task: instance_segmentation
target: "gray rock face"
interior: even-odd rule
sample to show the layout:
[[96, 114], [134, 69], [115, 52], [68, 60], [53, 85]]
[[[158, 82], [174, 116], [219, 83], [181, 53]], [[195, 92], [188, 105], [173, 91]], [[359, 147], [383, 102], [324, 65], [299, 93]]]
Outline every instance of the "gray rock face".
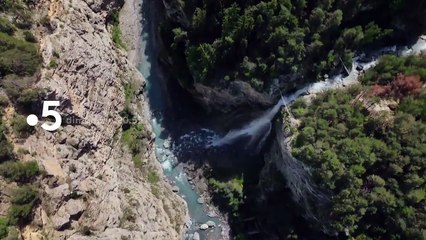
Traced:
[[241, 81], [233, 81], [227, 89], [219, 89], [213, 88], [200, 84], [195, 84], [192, 93], [198, 102], [202, 104], [205, 108], [209, 110], [213, 110], [221, 112], [229, 112], [235, 110], [239, 108], [243, 108], [256, 109], [256, 108], [263, 109], [270, 106], [274, 104], [274, 100], [270, 96], [266, 94], [262, 94], [254, 90], [248, 83]]
[[[119, 113], [124, 109], [125, 103], [123, 86], [126, 82], [135, 81], [144, 86], [144, 79], [127, 58], [126, 53], [115, 46], [106, 25], [106, 17], [112, 7], [122, 4], [115, 0], [44, 0], [38, 1], [37, 12], [48, 14], [54, 31], [46, 31], [41, 25], [38, 31], [41, 54], [46, 67], [54, 58], [58, 65], [53, 69], [43, 69], [37, 87], [49, 89], [49, 97], [60, 100], [61, 106], [56, 109], [63, 116], [75, 116], [74, 120], [63, 126], [56, 132], [47, 132], [38, 127], [36, 133], [27, 139], [23, 147], [29, 150], [51, 177], [43, 186], [40, 210], [42, 229], [48, 239], [121, 239], [125, 236], [129, 239], [181, 239], [185, 224], [188, 217], [185, 204], [164, 180], [157, 183], [155, 193], [140, 171], [133, 166], [132, 157], [120, 141], [122, 120]], [[144, 139], [142, 160], [163, 179], [161, 167], [155, 158], [151, 139]], [[141, 110], [138, 117], [147, 131], [148, 138], [151, 133], [145, 101], [141, 95], [137, 101], [141, 106], [132, 105], [132, 108]], [[84, 236], [79, 233], [84, 226], [91, 230], [91, 236]], [[140, 6], [129, 0], [124, 4]], [[133, 11], [139, 12], [140, 8]]]

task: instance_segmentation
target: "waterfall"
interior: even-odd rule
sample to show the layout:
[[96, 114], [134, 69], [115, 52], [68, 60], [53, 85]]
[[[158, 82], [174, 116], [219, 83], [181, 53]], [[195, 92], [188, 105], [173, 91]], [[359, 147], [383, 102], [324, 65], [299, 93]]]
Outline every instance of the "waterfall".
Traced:
[[268, 126], [271, 122], [271, 121], [283, 105], [288, 105], [302, 95], [321, 92], [325, 90], [344, 86], [346, 84], [355, 83], [359, 75], [359, 71], [356, 70], [356, 65], [362, 66], [364, 71], [372, 67], [376, 64], [376, 60], [366, 63], [357, 62], [358, 58], [354, 58], [351, 70], [348, 76], [344, 77], [341, 75], [337, 75], [324, 81], [320, 81], [307, 85], [293, 93], [281, 97], [274, 107], [268, 110], [263, 114], [241, 128], [229, 131], [226, 135], [221, 138], [214, 139], [208, 142], [206, 146], [207, 148], [214, 147], [218, 147], [234, 143], [238, 139], [242, 137], [250, 137], [247, 146], [253, 143], [257, 140], [261, 139], [260, 143], [264, 142], [263, 140], [269, 135], [270, 129]]
[[260, 137], [264, 136], [264, 129], [268, 130], [268, 125], [270, 125], [272, 118], [277, 114], [281, 107], [285, 103], [282, 98], [275, 106], [267, 111], [258, 118], [252, 121], [243, 127], [239, 129], [229, 131], [224, 137], [214, 140], [207, 145], [207, 147], [217, 147], [233, 143], [233, 142], [241, 137], [245, 137], [249, 136], [250, 138], [249, 143], [252, 143]]

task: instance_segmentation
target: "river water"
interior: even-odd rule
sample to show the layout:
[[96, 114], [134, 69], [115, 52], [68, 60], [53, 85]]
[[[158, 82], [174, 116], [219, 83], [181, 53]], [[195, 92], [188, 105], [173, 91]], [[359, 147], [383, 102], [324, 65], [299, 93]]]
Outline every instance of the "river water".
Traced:
[[[201, 195], [196, 193], [193, 186], [184, 172], [182, 165], [178, 164], [178, 158], [173, 154], [171, 137], [173, 133], [169, 128], [179, 126], [180, 123], [185, 121], [184, 117], [191, 118], [193, 113], [188, 111], [194, 110], [191, 101], [185, 98], [185, 96], [179, 92], [179, 86], [168, 86], [164, 81], [166, 77], [163, 74], [157, 61], [158, 57], [158, 50], [156, 38], [154, 31], [156, 24], [154, 2], [148, 0], [143, 3], [143, 28], [141, 46], [141, 62], [139, 69], [147, 81], [146, 95], [149, 102], [152, 115], [151, 124], [156, 137], [155, 141], [157, 157], [162, 164], [165, 174], [172, 183], [179, 188], [179, 195], [186, 201], [191, 219], [189, 230], [185, 239], [192, 239], [192, 234], [197, 231], [200, 235], [200, 239], [221, 239], [221, 231], [220, 227], [211, 228], [206, 231], [198, 230], [200, 225], [208, 221], [212, 221], [218, 226], [220, 222], [217, 217], [209, 217], [206, 206], [197, 202]], [[173, 88], [173, 92], [168, 90]]]

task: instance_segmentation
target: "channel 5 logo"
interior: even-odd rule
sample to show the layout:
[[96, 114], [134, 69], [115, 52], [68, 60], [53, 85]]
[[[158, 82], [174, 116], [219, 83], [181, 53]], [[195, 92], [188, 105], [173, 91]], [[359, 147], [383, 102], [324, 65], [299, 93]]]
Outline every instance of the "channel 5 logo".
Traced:
[[[61, 126], [62, 122], [62, 118], [60, 114], [56, 111], [51, 109], [51, 107], [56, 107], [60, 106], [60, 102], [58, 101], [52, 101], [48, 100], [50, 101], [43, 101], [42, 113], [42, 117], [45, 118], [53, 118], [55, 122], [44, 122], [41, 126], [44, 130], [51, 131], [56, 131]], [[35, 126], [37, 125], [39, 121], [38, 117], [34, 114], [30, 114], [27, 118], [27, 124], [31, 126]]]

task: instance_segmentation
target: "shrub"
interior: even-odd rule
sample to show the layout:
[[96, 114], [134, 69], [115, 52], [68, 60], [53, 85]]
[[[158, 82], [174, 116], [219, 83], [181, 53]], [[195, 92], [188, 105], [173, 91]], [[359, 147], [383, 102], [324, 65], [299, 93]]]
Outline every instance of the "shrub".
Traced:
[[27, 137], [34, 132], [34, 128], [28, 125], [25, 117], [21, 115], [15, 114], [11, 122], [13, 130], [17, 136], [23, 138]]
[[21, 183], [27, 183], [31, 181], [37, 177], [40, 173], [40, 170], [36, 161], [23, 162], [19, 161], [9, 161], [2, 163], [0, 166], [0, 175], [10, 181], [15, 181]]
[[7, 18], [0, 17], [0, 32], [2, 32], [6, 33], [10, 35], [13, 35], [15, 31], [15, 27], [10, 22]]
[[[12, 146], [9, 141], [8, 141], [4, 135], [2, 130], [0, 130], [0, 163], [11, 159], [12, 153]], [[1, 129], [1, 125], [0, 127]]]
[[135, 124], [137, 125], [132, 125], [128, 130], [124, 131], [123, 130], [122, 140], [129, 148], [131, 152], [135, 155], [141, 152], [143, 146], [141, 144], [141, 140], [146, 137], [145, 136], [145, 132], [144, 128], [142, 124]]
[[154, 184], [158, 183], [160, 179], [158, 175], [154, 170], [150, 170], [148, 173], [148, 177], [147, 178], [149, 183]]
[[13, 0], [3, 0], [1, 1], [0, 2], [0, 11], [7, 11], [12, 8], [14, 4]]
[[37, 71], [40, 65], [41, 61], [38, 51], [36, 47], [33, 43], [29, 43], [23, 40], [21, 40], [0, 32], [0, 76], [13, 73], [19, 75], [19, 76], [32, 75]]
[[37, 43], [37, 40], [33, 34], [29, 31], [25, 31], [23, 32], [24, 36], [24, 39], [29, 42], [33, 43]]
[[8, 234], [8, 231], [7, 220], [3, 218], [0, 218], [0, 239], [4, 239]]
[[3, 107], [8, 106], [9, 102], [6, 96], [2, 95], [0, 95], [0, 108]]
[[136, 86], [132, 83], [125, 83], [124, 86], [125, 101], [126, 105], [129, 105], [135, 97], [136, 93]]
[[28, 107], [33, 104], [39, 101], [40, 98], [44, 93], [42, 89], [34, 88], [36, 89], [27, 89], [23, 90], [17, 99], [17, 104], [18, 104], [23, 107]]
[[21, 8], [19, 11], [14, 11], [15, 15], [14, 22], [17, 27], [21, 29], [30, 29], [33, 23], [32, 20], [32, 13], [29, 11]]
[[52, 69], [57, 67], [58, 65], [55, 59], [52, 59], [49, 64], [49, 68], [51, 68]]
[[5, 91], [9, 98], [11, 102], [16, 103], [15, 107], [17, 107], [18, 111], [25, 112], [30, 111], [36, 104], [40, 104], [39, 100], [43, 97], [44, 93], [44, 89], [34, 88], [30, 88], [36, 78], [32, 77], [21, 77], [12, 74], [7, 76], [4, 80], [3, 84]]
[[126, 49], [126, 47], [123, 41], [122, 40], [122, 34], [120, 29], [118, 25], [114, 25], [112, 28], [112, 39], [116, 46], [123, 49]]
[[9, 210], [8, 217], [10, 225], [22, 224], [28, 221], [33, 208], [35, 204], [38, 199], [38, 192], [34, 187], [30, 186], [22, 186], [12, 192], [11, 201], [12, 205]]
[[135, 167], [139, 169], [142, 169], [145, 164], [146, 163], [142, 161], [142, 157], [140, 153], [138, 154], [137, 154], [132, 157], [132, 161], [133, 161]]
[[213, 178], [209, 178], [209, 185], [212, 189], [216, 196], [226, 201], [226, 207], [231, 209], [231, 211], [236, 212], [243, 201], [243, 186], [244, 184], [242, 176], [238, 176], [226, 181], [220, 181]]

